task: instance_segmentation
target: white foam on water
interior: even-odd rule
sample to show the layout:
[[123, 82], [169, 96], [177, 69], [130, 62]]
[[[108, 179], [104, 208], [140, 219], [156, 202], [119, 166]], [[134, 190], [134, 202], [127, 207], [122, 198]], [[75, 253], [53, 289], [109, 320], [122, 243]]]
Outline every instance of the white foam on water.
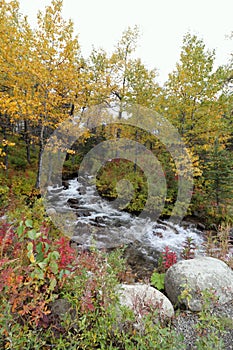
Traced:
[[[138, 240], [155, 249], [161, 251], [167, 246], [173, 251], [180, 252], [187, 237], [191, 237], [199, 250], [200, 251], [204, 240], [201, 232], [194, 228], [185, 228], [179, 225], [173, 225], [169, 222], [163, 221], [158, 224], [149, 219], [139, 218], [121, 210], [114, 208], [111, 203], [99, 196], [94, 184], [85, 186], [76, 179], [68, 180], [69, 185], [68, 189], [53, 187], [48, 187], [48, 198], [51, 199], [56, 195], [56, 200], [51, 202], [53, 207], [58, 211], [62, 211], [64, 208], [68, 211], [77, 210], [71, 208], [67, 202], [71, 198], [77, 199], [80, 210], [78, 211], [79, 215], [76, 220], [75, 224], [81, 223], [93, 227], [93, 233], [97, 226], [105, 228], [105, 237], [107, 232], [109, 232], [109, 237], [106, 237], [106, 240], [112, 239], [113, 240], [122, 240], [122, 242]], [[104, 239], [104, 234], [100, 234], [101, 239]], [[52, 192], [56, 189], [56, 193]]]

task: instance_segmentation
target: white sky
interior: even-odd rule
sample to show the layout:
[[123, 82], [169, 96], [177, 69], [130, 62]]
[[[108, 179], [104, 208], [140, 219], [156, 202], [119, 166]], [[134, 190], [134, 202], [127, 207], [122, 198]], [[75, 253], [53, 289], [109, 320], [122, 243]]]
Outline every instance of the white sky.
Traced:
[[[141, 32], [141, 36], [138, 49], [136, 53], [149, 68], [157, 68], [159, 75], [159, 81], [163, 82], [167, 79], [167, 75], [175, 68], [175, 65], [179, 58], [183, 37], [188, 31], [203, 39], [208, 49], [216, 49], [216, 61], [217, 65], [223, 64], [227, 63], [233, 50], [233, 40], [226, 39], [226, 35], [233, 31], [233, 0], [136, 0], [63, 0], [63, 14], [66, 19], [71, 18], [75, 25], [75, 34], [79, 34], [79, 41], [84, 57], [87, 57], [93, 46], [97, 48], [102, 47], [108, 52], [112, 51], [116, 43], [120, 38], [123, 30], [130, 26], [138, 25]], [[45, 9], [45, 6], [50, 4], [50, 0], [20, 0], [21, 12], [28, 16], [30, 23], [34, 26], [36, 19], [37, 11]]]

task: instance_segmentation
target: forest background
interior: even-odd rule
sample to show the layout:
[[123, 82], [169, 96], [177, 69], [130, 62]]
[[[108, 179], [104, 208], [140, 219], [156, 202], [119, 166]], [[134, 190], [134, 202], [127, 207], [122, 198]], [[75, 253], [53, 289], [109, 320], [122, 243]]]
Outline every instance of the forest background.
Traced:
[[[219, 224], [223, 221], [233, 223], [233, 167], [232, 152], [233, 144], [232, 101], [233, 59], [214, 69], [215, 53], [207, 49], [202, 39], [188, 33], [184, 37], [179, 62], [162, 87], [158, 82], [156, 70], [148, 69], [139, 58], [134, 57], [140, 30], [136, 27], [125, 29], [113, 52], [109, 53], [102, 49], [93, 49], [89, 57], [84, 60], [72, 21], [65, 21], [62, 16], [62, 1], [56, 0], [47, 7], [44, 13], [39, 12], [36, 30], [32, 28], [25, 17], [21, 15], [18, 1], [1, 1], [0, 33], [1, 37], [0, 54], [1, 75], [0, 80], [0, 121], [1, 141], [0, 148], [1, 170], [0, 191], [1, 205], [4, 210], [17, 206], [17, 197], [29, 201], [36, 196], [40, 184], [41, 158], [47, 140], [60, 123], [72, 116], [81, 116], [89, 107], [101, 104], [108, 106], [118, 103], [122, 106], [136, 104], [161, 114], [165, 118], [177, 129], [191, 156], [194, 175], [194, 184], [191, 203], [187, 214], [197, 216], [208, 224]], [[171, 155], [159, 141], [147, 134], [124, 129], [122, 133], [144, 144], [159, 160], [163, 167], [168, 186], [164, 216], [169, 216], [177, 196], [177, 175]], [[116, 127], [112, 129], [89, 130], [71, 149], [67, 149], [67, 158], [64, 164], [64, 176], [75, 173], [83, 157], [98, 141], [119, 136]], [[135, 201], [129, 205], [128, 210], [136, 213], [141, 210], [147, 194], [146, 183], [141, 172], [135, 173], [135, 164], [130, 167], [136, 195]], [[103, 171], [99, 177], [99, 191], [109, 198], [115, 197], [112, 165], [112, 171]], [[118, 180], [128, 170], [129, 165], [121, 162], [115, 175]]]

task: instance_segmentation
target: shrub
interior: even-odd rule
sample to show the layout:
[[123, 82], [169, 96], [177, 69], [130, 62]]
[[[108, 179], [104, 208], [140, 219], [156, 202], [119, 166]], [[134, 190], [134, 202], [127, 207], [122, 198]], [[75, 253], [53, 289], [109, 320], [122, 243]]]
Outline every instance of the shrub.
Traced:
[[191, 237], [187, 237], [183, 245], [183, 248], [181, 254], [181, 258], [186, 260], [191, 259], [193, 259], [195, 256], [196, 246], [193, 239]]
[[168, 270], [169, 268], [177, 262], [177, 256], [175, 252], [171, 251], [169, 247], [167, 246], [162, 253], [162, 259], [160, 269], [164, 271], [164, 272]]
[[152, 286], [153, 286], [159, 290], [164, 290], [164, 287], [165, 273], [168, 269], [170, 267], [177, 262], [177, 256], [175, 252], [171, 251], [169, 247], [167, 245], [162, 253], [161, 252], [160, 258], [158, 262], [158, 267], [153, 273], [151, 277], [151, 282]]
[[[141, 323], [142, 329], [135, 328], [135, 317], [132, 311], [120, 306], [118, 300], [117, 288], [124, 269], [124, 261], [121, 257], [122, 251], [116, 251], [110, 254], [94, 250], [78, 253], [69, 246], [69, 239], [65, 237], [51, 238], [49, 229], [45, 224], [39, 230], [35, 229], [31, 218], [21, 222], [17, 229], [10, 227], [6, 222], [2, 227], [0, 234], [2, 246], [0, 261], [0, 300], [1, 304], [0, 319], [0, 347], [6, 349], [47, 349], [51, 348], [62, 349], [167, 349], [177, 346], [179, 339], [169, 326], [155, 324], [153, 312], [146, 314]], [[68, 309], [56, 315], [53, 307], [55, 302], [62, 301], [69, 305]]]

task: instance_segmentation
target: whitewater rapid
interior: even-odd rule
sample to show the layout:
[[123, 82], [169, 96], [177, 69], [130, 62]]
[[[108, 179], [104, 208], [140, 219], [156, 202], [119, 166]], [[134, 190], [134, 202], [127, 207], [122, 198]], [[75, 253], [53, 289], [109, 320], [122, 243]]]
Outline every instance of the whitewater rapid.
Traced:
[[[94, 184], [85, 185], [76, 178], [67, 181], [67, 187], [49, 187], [47, 197], [48, 202], [47, 207], [51, 207], [55, 209], [58, 214], [63, 215], [64, 233], [69, 235], [79, 246], [88, 247], [94, 245], [98, 248], [112, 248], [135, 242], [139, 243], [142, 251], [148, 254], [154, 250], [161, 252], [167, 246], [172, 250], [178, 253], [182, 250], [185, 241], [187, 237], [191, 237], [197, 248], [197, 253], [203, 251], [203, 234], [192, 225], [184, 227], [181, 225], [176, 225], [169, 222], [159, 220], [155, 222], [148, 218], [141, 218], [114, 207], [112, 203], [99, 196]], [[70, 218], [68, 213], [72, 213]]]

